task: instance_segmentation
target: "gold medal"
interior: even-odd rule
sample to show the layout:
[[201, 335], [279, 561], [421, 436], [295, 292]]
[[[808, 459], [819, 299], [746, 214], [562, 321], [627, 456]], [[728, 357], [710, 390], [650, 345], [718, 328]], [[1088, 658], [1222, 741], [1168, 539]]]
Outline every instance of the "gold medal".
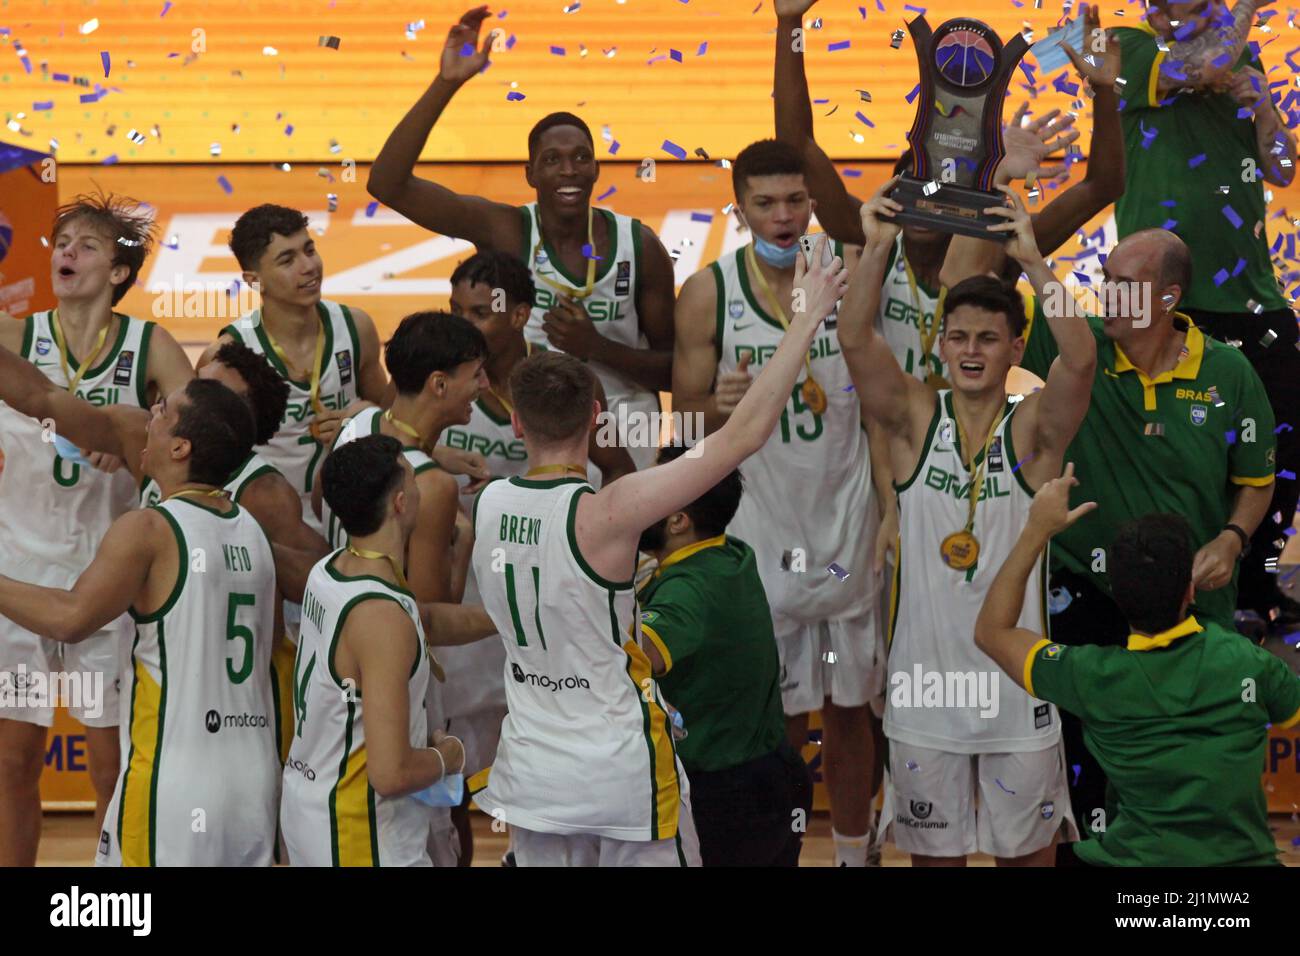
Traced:
[[975, 565], [978, 559], [980, 548], [979, 542], [969, 530], [964, 529], [949, 535], [942, 541], [940, 549], [941, 556], [946, 565], [955, 570], [962, 571], [968, 570]]
[[804, 401], [812, 412], [817, 415], [821, 415], [826, 412], [828, 404], [826, 394], [813, 377], [809, 376], [802, 384], [800, 391]]

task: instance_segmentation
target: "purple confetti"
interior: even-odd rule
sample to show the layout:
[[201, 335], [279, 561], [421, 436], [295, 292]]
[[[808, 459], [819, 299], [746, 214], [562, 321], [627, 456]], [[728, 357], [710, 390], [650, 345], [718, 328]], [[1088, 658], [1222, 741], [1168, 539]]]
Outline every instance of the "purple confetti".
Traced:
[[858, 169], [845, 169], [841, 171], [841, 176], [848, 178], [860, 178], [862, 175], [862, 171]]
[[372, 201], [367, 204], [365, 211], [366, 218], [373, 218], [378, 208], [379, 204], [377, 201]]
[[1074, 778], [1072, 786], [1077, 786], [1081, 775], [1081, 764], [1072, 764], [1071, 768], [1074, 774]]
[[662, 144], [661, 149], [679, 160], [684, 160], [687, 154], [685, 149], [666, 139]]
[[838, 41], [828, 44], [828, 51], [831, 52], [850, 48], [851, 42], [850, 40], [845, 40], [841, 41]]
[[1196, 168], [1206, 160], [1206, 154], [1203, 153], [1188, 159], [1188, 168]]
[[611, 186], [596, 199], [597, 203], [603, 201], [611, 195], [616, 192], [616, 187]]
[[1000, 788], [1005, 792], [1012, 795], [1015, 795], [1015, 791], [1011, 790], [1004, 785], [999, 779], [995, 779], [995, 781]]
[[230, 182], [224, 175], [217, 176], [217, 182], [224, 192], [229, 195], [233, 193], [233, 188]]
[[928, 9], [911, 5], [904, 5], [904, 10], [917, 13], [919, 15], [925, 15]]
[[54, 101], [43, 101], [39, 102], [33, 102], [32, 107], [33, 111], [39, 111], [52, 110], [54, 106]]
[[1274, 433], [1277, 434], [1284, 432], [1289, 432], [1293, 430], [1293, 427], [1288, 423], [1282, 423], [1275, 428]]
[[506, 50], [512, 50], [517, 41], [517, 37], [512, 34], [506, 42]]
[[105, 79], [109, 76], [111, 68], [111, 57], [109, 51], [101, 51], [100, 55]]
[[1018, 461], [1012, 470], [1013, 473], [1017, 472], [1022, 466], [1032, 460], [1034, 456], [1034, 452]]
[[1243, 223], [1243, 221], [1237, 212], [1233, 209], [1231, 205], [1225, 205], [1221, 211], [1224, 216], [1233, 225], [1235, 229], [1239, 229]]
[[1231, 277], [1235, 278], [1243, 271], [1247, 264], [1246, 258], [1239, 258], [1231, 274]]
[[550, 46], [550, 54], [558, 56], [566, 56], [566, 52], [564, 47], [556, 46]]
[[509, 101], [516, 102], [524, 100], [527, 97], [523, 93], [511, 90], [507, 92], [506, 99]]
[[696, 56], [698, 57], [706, 54], [708, 45], [708, 41], [706, 41], [701, 43], [697, 50]]
[[1225, 432], [1225, 441], [1227, 445], [1232, 445], [1236, 443], [1237, 432], [1234, 429], [1229, 431]]
[[171, 0], [166, 0], [163, 7], [162, 11], [160, 14], [160, 18], [165, 17], [167, 13], [173, 5]]
[[713, 216], [711, 213], [703, 212], [691, 212], [691, 221], [694, 222], [711, 223], [713, 220]]
[[674, 49], [670, 49], [670, 58], [674, 61], [679, 63], [683, 62], [683, 57], [681, 52]]
[[460, 50], [460, 56], [465, 57], [469, 57], [474, 55], [475, 51], [474, 45], [472, 43], [466, 42]]
[[918, 83], [905, 97], [907, 103], [911, 104], [915, 99], [919, 93], [920, 87]]
[[1278, 477], [1285, 480], [1295, 480], [1296, 476], [1294, 471], [1284, 469], [1277, 472]]
[[860, 111], [856, 111], [855, 116], [859, 121], [871, 128], [874, 128], [874, 123], [869, 119]]
[[1162, 226], [1162, 228], [1167, 231], [1172, 231], [1176, 228], [1178, 221], [1173, 219], [1167, 219]]
[[1216, 287], [1220, 286], [1230, 278], [1228, 271], [1222, 268], [1214, 275], [1213, 279]]
[[117, 154], [112, 154], [104, 159], [102, 162], [103, 165], [113, 165], [117, 164], [119, 160]]
[[852, 383], [851, 385], [846, 386], [841, 390], [844, 392], [849, 392], [854, 391], [855, 387]]
[[584, 244], [582, 247], [581, 252], [584, 258], [598, 261], [602, 261], [602, 257], [595, 255], [594, 252], [593, 246], [589, 244]]
[[610, 145], [609, 148], [610, 155], [617, 155], [620, 147], [619, 141], [613, 140]]

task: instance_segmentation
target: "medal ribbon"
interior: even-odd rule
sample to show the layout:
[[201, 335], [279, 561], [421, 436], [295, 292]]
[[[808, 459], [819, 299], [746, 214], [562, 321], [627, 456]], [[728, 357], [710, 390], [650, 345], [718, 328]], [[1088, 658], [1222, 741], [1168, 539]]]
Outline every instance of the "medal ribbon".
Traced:
[[347, 551], [355, 556], [371, 560], [384, 559], [388, 561], [400, 587], [404, 590], [410, 590], [403, 570], [394, 556], [389, 553], [365, 549], [361, 549], [349, 544]]
[[[585, 299], [591, 295], [595, 285], [596, 261], [594, 243], [594, 207], [588, 206], [588, 241], [587, 246], [588, 254], [587, 271], [585, 285], [581, 290], [556, 282], [534, 270], [534, 277], [557, 292], [579, 300]], [[537, 220], [539, 238], [533, 249], [531, 263], [535, 265], [538, 252], [542, 249], [545, 241], [542, 228], [539, 209]], [[555, 272], [559, 274], [558, 260], [554, 266]]]
[[[785, 331], [789, 331], [789, 321], [783, 309], [758, 265], [754, 252], [753, 243], [746, 247], [746, 263], [749, 270], [754, 276], [764, 299]], [[807, 380], [817, 384], [813, 375], [809, 356], [805, 353], [804, 362], [807, 374]]]
[[[903, 260], [912, 303], [917, 310], [918, 332], [921, 352], [919, 359], [928, 370], [928, 363], [940, 326], [947, 289], [941, 286], [935, 309], [927, 323], [921, 303], [919, 286], [910, 262], [906, 258], [905, 251], [900, 243], [899, 253]], [[948, 383], [944, 382], [942, 387], [946, 387]], [[942, 376], [937, 376], [942, 382]]]
[[174, 498], [187, 497], [199, 497], [216, 498], [229, 497], [229, 492], [223, 488], [217, 488], [205, 491], [200, 489], [184, 489], [173, 493], [163, 500], [170, 500]]
[[[508, 414], [513, 414], [513, 404], [508, 400], [489, 383], [488, 390], [506, 410]], [[530, 341], [525, 340], [525, 359], [531, 355], [532, 345]]]
[[531, 469], [525, 474], [524, 478], [529, 478], [540, 475], [573, 472], [585, 478], [587, 475], [587, 468], [583, 465], [571, 464], [553, 464], [551, 465], [539, 466]]
[[[309, 397], [313, 410], [318, 416], [326, 411], [319, 398], [322, 359], [324, 354], [324, 328], [318, 328], [313, 363], [310, 373]], [[273, 350], [283, 363], [291, 378], [298, 379], [300, 378], [289, 361], [286, 353], [272, 335], [268, 325], [263, 319], [262, 327], [267, 339]]]
[[393, 416], [391, 408], [383, 413], [383, 418], [395, 428], [404, 434], [414, 439], [417, 443], [417, 447], [427, 452], [427, 446], [421, 434], [412, 426], [408, 423]]
[[[983, 446], [982, 458], [971, 480], [970, 489], [968, 493], [969, 503], [968, 519], [963, 530], [967, 533], [972, 532], [978, 501], [988, 460], [992, 439], [1003, 419], [996, 413]], [[954, 414], [957, 421], [958, 438], [963, 448], [968, 448], [959, 418]]]
[[65, 377], [68, 381], [67, 391], [73, 394], [102, 348], [112, 323], [112, 319], [101, 329], [90, 354], [82, 364], [74, 377], [71, 372], [68, 357], [69, 353], [65, 338], [62, 332], [56, 308], [51, 315], [51, 329], [58, 347], [61, 364]]

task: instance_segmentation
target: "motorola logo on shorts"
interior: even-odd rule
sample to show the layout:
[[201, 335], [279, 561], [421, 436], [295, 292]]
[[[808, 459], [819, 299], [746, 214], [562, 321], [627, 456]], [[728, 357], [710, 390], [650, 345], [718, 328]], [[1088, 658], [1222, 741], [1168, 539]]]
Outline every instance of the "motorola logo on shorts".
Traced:
[[269, 723], [265, 715], [247, 713], [227, 715], [223, 716], [217, 710], [213, 709], [207, 712], [205, 716], [205, 727], [210, 734], [218, 733], [223, 727], [239, 729], [248, 728], [267, 728]]
[[547, 689], [555, 693], [563, 690], [579, 688], [584, 689], [590, 689], [589, 681], [576, 675], [556, 680], [546, 675], [531, 674], [525, 673], [517, 663], [511, 663], [511, 671], [515, 681], [521, 684], [525, 683]]

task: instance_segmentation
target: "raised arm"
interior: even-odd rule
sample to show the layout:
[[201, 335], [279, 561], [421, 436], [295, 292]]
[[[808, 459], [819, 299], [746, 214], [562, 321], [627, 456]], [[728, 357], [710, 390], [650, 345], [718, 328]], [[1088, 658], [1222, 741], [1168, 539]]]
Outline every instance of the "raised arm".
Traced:
[[907, 435], [910, 421], [910, 396], [913, 390], [924, 386], [903, 372], [884, 338], [876, 333], [874, 325], [890, 252], [894, 247], [899, 228], [892, 219], [902, 206], [886, 194], [898, 180], [894, 177], [881, 186], [861, 210], [860, 225], [867, 242], [839, 311], [838, 340], [864, 414], [891, 436]]
[[[636, 470], [635, 464], [626, 449], [616, 444], [606, 446], [600, 441], [601, 429], [594, 429], [591, 433], [588, 446], [588, 458], [602, 473], [602, 487], [619, 478]], [[596, 399], [600, 404], [602, 411], [609, 412], [609, 404], [602, 385], [597, 378], [596, 385]]]
[[[735, 392], [743, 393], [743, 389], [727, 388], [727, 395], [715, 394], [714, 384], [718, 371], [716, 316], [718, 291], [713, 269], [709, 268], [693, 274], [683, 286], [676, 305], [674, 354], [672, 378], [673, 409], [684, 414], [703, 413], [706, 434], [711, 434], [721, 428], [735, 407], [730, 396]], [[750, 376], [745, 372], [743, 376], [744, 388], [748, 387]], [[724, 383], [718, 382], [720, 392]]]
[[1020, 687], [1024, 687], [1023, 667], [1029, 652], [1044, 635], [1017, 626], [1023, 604], [1027, 581], [1039, 556], [1052, 536], [1070, 526], [1080, 517], [1097, 507], [1096, 502], [1087, 502], [1071, 510], [1068, 506], [1070, 488], [1078, 484], [1070, 462], [1061, 477], [1047, 481], [1036, 494], [1026, 523], [1016, 543], [991, 584], [975, 625], [974, 637], [977, 647], [991, 658]]
[[94, 406], [53, 383], [34, 366], [6, 348], [0, 347], [0, 399], [16, 411], [42, 423], [51, 422], [53, 432], [81, 447], [122, 458], [138, 481], [141, 477], [141, 454], [146, 442], [150, 413], [143, 409], [122, 405]]
[[[489, 34], [480, 48], [478, 41], [482, 22], [490, 13], [485, 5], [466, 12], [450, 30], [442, 53], [440, 74], [389, 136], [371, 168], [366, 189], [370, 195], [412, 221], [432, 231], [470, 241], [481, 249], [519, 250], [522, 240], [522, 224], [517, 209], [481, 197], [461, 195], [435, 182], [415, 177], [414, 169], [431, 130], [458, 89], [486, 66], [493, 35]], [[461, 52], [467, 43], [476, 49], [468, 56]]]
[[821, 264], [821, 244], [813, 254], [817, 265], [806, 271], [802, 255], [796, 259], [796, 278], [791, 311], [792, 321], [774, 355], [768, 361], [726, 424], [698, 444], [694, 454], [627, 476], [592, 496], [583, 496], [577, 511], [577, 537], [579, 549], [598, 573], [615, 580], [626, 578], [631, 570], [625, 566], [643, 529], [697, 499], [766, 442], [788, 402], [816, 332], [847, 286], [847, 275], [838, 256], [828, 265]]
[[147, 397], [150, 405], [176, 390], [185, 386], [195, 375], [195, 371], [183, 349], [171, 334], [164, 327], [154, 324], [149, 332], [148, 384]]
[[[1212, 86], [1231, 73], [1247, 42], [1256, 11], [1273, 0], [1238, 0], [1231, 12], [1219, 17], [1217, 3], [1206, 4], [1207, 10], [1202, 16], [1213, 19], [1199, 34], [1184, 40], [1164, 41], [1168, 49], [1165, 59], [1169, 69], [1161, 68], [1157, 84], [1158, 94], [1185, 87], [1203, 89]], [[1170, 25], [1169, 14], [1153, 4], [1147, 14], [1149, 23], [1158, 31]], [[1193, 21], [1187, 21], [1174, 31], [1185, 29]]]
[[774, 92], [776, 134], [778, 139], [800, 150], [805, 164], [805, 179], [812, 197], [817, 204], [816, 215], [824, 231], [838, 241], [859, 245], [864, 242], [857, 213], [863, 202], [849, 193], [833, 163], [815, 141], [810, 99], [804, 65], [805, 36], [796, 44], [794, 30], [802, 30], [802, 16], [816, 0], [778, 0], [776, 7], [778, 18], [776, 33]]
[[1228, 83], [1228, 91], [1241, 106], [1251, 109], [1254, 115], [1255, 138], [1259, 164], [1266, 182], [1283, 187], [1290, 185], [1295, 176], [1296, 138], [1293, 132], [1287, 129], [1278, 112], [1264, 74], [1252, 67], [1244, 67], [1231, 77]]
[[[1059, 349], [1059, 354], [1052, 363], [1042, 390], [1025, 399], [1033, 430], [1027, 451], [1037, 460], [1031, 461], [1026, 454], [1026, 472], [1031, 484], [1057, 476], [1067, 446], [1077, 431], [1088, 409], [1096, 366], [1096, 342], [1088, 322], [1064, 304], [1074, 301], [1050, 287], [1058, 282], [1035, 245], [1029, 215], [1018, 195], [1008, 187], [999, 187], [1008, 198], [1009, 205], [993, 210], [1008, 221], [989, 228], [1011, 233], [1006, 249], [1022, 266], [1042, 303], [1046, 320]], [[1025, 447], [1018, 439], [1016, 447]]]
[[[373, 319], [365, 311], [352, 307], [351, 311], [358, 336], [361, 353], [357, 378], [359, 399], [384, 407], [388, 397], [389, 387], [389, 380], [381, 361], [381, 345], [379, 335]], [[355, 410], [348, 408], [350, 414], [355, 414]]]
[[29, 631], [58, 642], [77, 643], [91, 636], [127, 611], [144, 586], [154, 559], [155, 524], [165, 521], [154, 509], [127, 512], [114, 522], [101, 540], [94, 559], [69, 590], [37, 586], [0, 576], [0, 615]]

